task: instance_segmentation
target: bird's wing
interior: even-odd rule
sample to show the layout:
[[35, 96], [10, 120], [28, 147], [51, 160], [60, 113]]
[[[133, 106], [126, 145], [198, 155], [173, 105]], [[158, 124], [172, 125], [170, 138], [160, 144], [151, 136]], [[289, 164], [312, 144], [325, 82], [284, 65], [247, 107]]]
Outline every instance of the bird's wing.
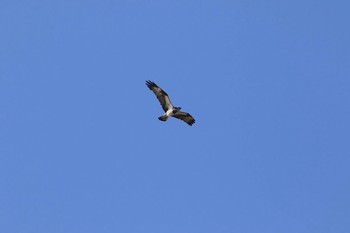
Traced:
[[166, 92], [164, 91], [153, 82], [149, 80], [145, 82], [147, 83], [146, 84], [149, 89], [153, 91], [153, 92], [156, 96], [160, 103], [162, 107], [165, 112], [170, 108], [174, 107], [173, 106]]
[[179, 112], [176, 113], [172, 116], [174, 117], [181, 120], [185, 122], [189, 125], [191, 126], [193, 126], [191, 125], [195, 123], [195, 119], [188, 113], [179, 111]]

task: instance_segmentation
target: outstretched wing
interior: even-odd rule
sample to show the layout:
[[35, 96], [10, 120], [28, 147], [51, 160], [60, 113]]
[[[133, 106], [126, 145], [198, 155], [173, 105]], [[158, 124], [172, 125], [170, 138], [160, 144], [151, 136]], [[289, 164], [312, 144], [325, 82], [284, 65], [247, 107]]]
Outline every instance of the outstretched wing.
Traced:
[[174, 117], [181, 120], [185, 122], [189, 125], [191, 126], [193, 126], [191, 125], [195, 123], [195, 119], [188, 113], [179, 111], [179, 112], [176, 113], [172, 116]]
[[149, 80], [147, 80], [146, 83], [147, 87], [151, 90], [153, 91], [160, 103], [162, 107], [165, 112], [170, 108], [174, 107], [173, 106], [166, 92], [164, 91], [153, 82]]

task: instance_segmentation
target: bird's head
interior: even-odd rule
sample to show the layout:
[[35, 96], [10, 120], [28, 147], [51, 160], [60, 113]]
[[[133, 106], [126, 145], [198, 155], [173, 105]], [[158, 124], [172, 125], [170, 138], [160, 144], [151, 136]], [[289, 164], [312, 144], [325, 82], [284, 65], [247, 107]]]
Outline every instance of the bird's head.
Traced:
[[174, 111], [172, 112], [176, 113], [181, 110], [181, 107], [174, 107]]

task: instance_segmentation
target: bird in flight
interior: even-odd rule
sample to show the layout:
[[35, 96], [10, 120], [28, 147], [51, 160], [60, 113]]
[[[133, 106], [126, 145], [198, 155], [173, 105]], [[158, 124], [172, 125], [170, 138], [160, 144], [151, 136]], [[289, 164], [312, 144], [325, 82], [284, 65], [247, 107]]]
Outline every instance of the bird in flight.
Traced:
[[147, 79], [146, 84], [149, 89], [153, 91], [160, 103], [165, 113], [161, 116], [157, 118], [162, 121], [166, 121], [169, 117], [174, 117], [181, 120], [185, 122], [189, 125], [191, 126], [195, 123], [195, 119], [188, 113], [180, 111], [182, 107], [174, 107], [171, 102], [167, 93], [164, 91], [153, 82]]

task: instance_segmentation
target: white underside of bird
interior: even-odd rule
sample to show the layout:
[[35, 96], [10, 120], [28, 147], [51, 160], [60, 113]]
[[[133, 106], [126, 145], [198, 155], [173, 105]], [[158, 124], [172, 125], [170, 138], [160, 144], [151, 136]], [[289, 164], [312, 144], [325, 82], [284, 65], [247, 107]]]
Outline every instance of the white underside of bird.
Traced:
[[163, 115], [165, 115], [169, 117], [173, 116], [174, 115], [173, 110], [175, 109], [171, 108]]
[[163, 115], [158, 118], [160, 120], [165, 121], [170, 117], [174, 115], [174, 110], [173, 112], [174, 108], [172, 107], [168, 109]]

